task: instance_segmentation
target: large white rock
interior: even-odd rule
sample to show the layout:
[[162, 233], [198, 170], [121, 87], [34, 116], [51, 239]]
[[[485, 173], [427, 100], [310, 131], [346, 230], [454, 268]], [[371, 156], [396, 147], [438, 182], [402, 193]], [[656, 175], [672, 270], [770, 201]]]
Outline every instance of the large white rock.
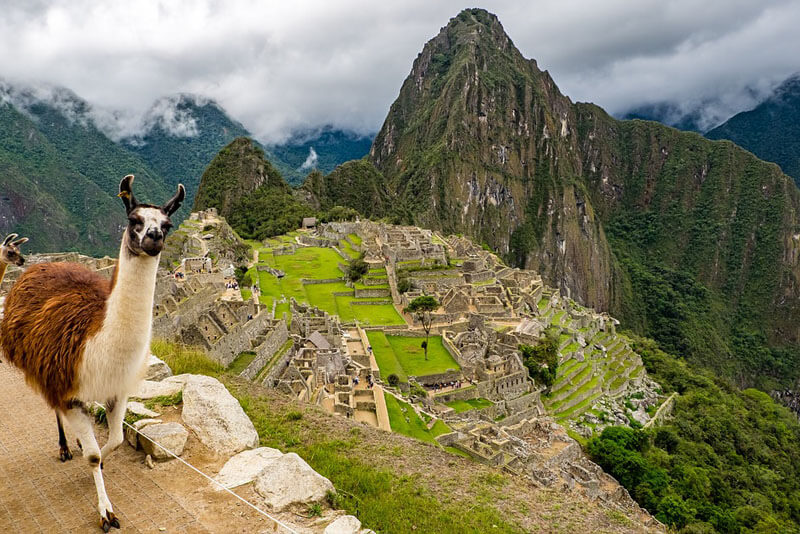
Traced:
[[273, 461], [255, 478], [255, 490], [262, 498], [263, 503], [270, 506], [273, 510], [281, 511], [292, 505], [299, 504], [307, 504], [322, 501], [326, 496], [327, 492], [334, 491], [334, 486], [330, 481], [313, 470], [304, 460], [294, 453], [288, 453]]
[[230, 394], [222, 383], [211, 377], [196, 375], [186, 380], [183, 390], [183, 406], [182, 417], [184, 422], [195, 432], [202, 443], [219, 454], [230, 455], [258, 445], [259, 437], [251, 421], [246, 415], [238, 401]]
[[[215, 479], [226, 488], [234, 488], [252, 482], [261, 471], [275, 460], [284, 454], [277, 449], [266, 447], [261, 447], [250, 450], [246, 450], [230, 458], [224, 465]], [[218, 490], [222, 491], [218, 486], [214, 486]]]
[[159, 381], [172, 375], [172, 371], [166, 363], [151, 353], [147, 362], [147, 371], [145, 377], [146, 380]]
[[327, 526], [322, 534], [359, 534], [361, 530], [361, 522], [354, 516], [350, 515], [346, 515], [338, 518]]
[[145, 380], [140, 383], [139, 389], [130, 397], [145, 400], [161, 396], [170, 396], [180, 392], [183, 388], [183, 384], [179, 382], [174, 382], [162, 381], [160, 382]]
[[179, 423], [171, 422], [147, 425], [141, 431], [139, 442], [143, 450], [157, 460], [164, 460], [174, 458], [163, 449], [165, 448], [179, 456], [181, 455], [185, 446], [189, 432]]

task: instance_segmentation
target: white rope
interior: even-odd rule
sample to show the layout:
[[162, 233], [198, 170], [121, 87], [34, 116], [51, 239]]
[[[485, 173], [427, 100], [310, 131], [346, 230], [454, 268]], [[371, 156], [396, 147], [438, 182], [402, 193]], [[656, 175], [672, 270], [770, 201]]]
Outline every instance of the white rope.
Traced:
[[[123, 424], [144, 438], [152, 442], [173, 457], [220, 488], [236, 498], [254, 510], [267, 518], [287, 531], [292, 534], [300, 534], [300, 533], [256, 506], [229, 489], [214, 479], [207, 475], [191, 464], [153, 439], [144, 435], [137, 429], [123, 419]], [[95, 404], [105, 410], [105, 407], [96, 401]]]

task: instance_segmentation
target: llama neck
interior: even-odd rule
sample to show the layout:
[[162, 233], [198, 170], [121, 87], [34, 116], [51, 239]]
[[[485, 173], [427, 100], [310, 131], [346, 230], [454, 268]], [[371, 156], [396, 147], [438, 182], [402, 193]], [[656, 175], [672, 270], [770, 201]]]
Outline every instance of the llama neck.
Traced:
[[6, 271], [7, 265], [6, 263], [0, 262], [0, 283], [2, 283]]
[[106, 326], [130, 332], [135, 335], [146, 335], [147, 339], [141, 340], [149, 344], [149, 338], [157, 270], [160, 256], [152, 257], [145, 254], [134, 256], [128, 250], [126, 240], [127, 234], [122, 242], [116, 273], [116, 282], [107, 301], [106, 318]]

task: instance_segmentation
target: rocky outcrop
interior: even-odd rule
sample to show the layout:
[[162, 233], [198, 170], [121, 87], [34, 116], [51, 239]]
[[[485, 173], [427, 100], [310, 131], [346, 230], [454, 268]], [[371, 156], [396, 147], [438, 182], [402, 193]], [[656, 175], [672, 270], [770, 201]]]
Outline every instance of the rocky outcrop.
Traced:
[[314, 503], [323, 501], [328, 493], [334, 491], [334, 486], [330, 481], [313, 470], [304, 460], [294, 453], [289, 453], [277, 459], [259, 474], [255, 481], [255, 489], [264, 504], [276, 511], [281, 511], [293, 505]]
[[156, 356], [152, 354], [148, 357], [147, 366], [147, 371], [145, 377], [146, 380], [155, 381], [159, 381], [172, 375], [172, 371], [167, 364]]
[[211, 377], [195, 375], [182, 375], [185, 384], [183, 390], [183, 406], [182, 417], [187, 426], [193, 430], [203, 444], [218, 454], [232, 454], [258, 445], [259, 437], [252, 423], [237, 400], [230, 394], [222, 383]]
[[227, 488], [234, 488], [251, 482], [266, 468], [275, 460], [284, 455], [280, 450], [267, 447], [261, 447], [255, 449], [243, 451], [232, 457], [228, 460], [215, 478], [215, 480]]

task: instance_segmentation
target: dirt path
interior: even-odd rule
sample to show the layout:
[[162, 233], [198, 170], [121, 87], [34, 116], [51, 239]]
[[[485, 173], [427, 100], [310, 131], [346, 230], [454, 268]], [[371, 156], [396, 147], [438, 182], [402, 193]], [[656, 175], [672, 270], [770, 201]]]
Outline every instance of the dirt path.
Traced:
[[[86, 462], [74, 445], [74, 437], [68, 438], [76, 458], [63, 464], [57, 458], [57, 434], [54, 414], [39, 396], [27, 387], [19, 372], [7, 363], [0, 363], [0, 381], [3, 393], [0, 397], [0, 532], [100, 533], [94, 485]], [[261, 516], [227, 493], [214, 491], [209, 482], [176, 461], [156, 464], [154, 469], [147, 468], [143, 461], [143, 453], [123, 444], [106, 463], [104, 473], [107, 492], [122, 525], [123, 533], [247, 533], [274, 532], [272, 522]], [[223, 462], [215, 457], [192, 436], [182, 457], [212, 477]], [[239, 492], [245, 499], [252, 500], [252, 488], [246, 487]], [[101, 430], [97, 433], [100, 444], [105, 443], [105, 432]]]

